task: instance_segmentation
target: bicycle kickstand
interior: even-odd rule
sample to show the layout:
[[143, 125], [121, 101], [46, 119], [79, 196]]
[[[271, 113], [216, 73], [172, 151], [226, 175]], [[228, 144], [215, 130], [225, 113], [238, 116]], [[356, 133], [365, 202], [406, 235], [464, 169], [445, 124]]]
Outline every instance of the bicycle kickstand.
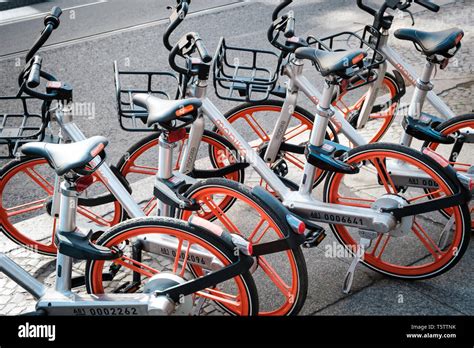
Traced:
[[357, 249], [355, 252], [354, 258], [348, 270], [344, 280], [343, 287], [343, 293], [349, 294], [351, 290], [354, 278], [355, 271], [358, 265], [363, 258], [366, 249], [370, 248], [371, 240], [366, 238], [361, 238]]

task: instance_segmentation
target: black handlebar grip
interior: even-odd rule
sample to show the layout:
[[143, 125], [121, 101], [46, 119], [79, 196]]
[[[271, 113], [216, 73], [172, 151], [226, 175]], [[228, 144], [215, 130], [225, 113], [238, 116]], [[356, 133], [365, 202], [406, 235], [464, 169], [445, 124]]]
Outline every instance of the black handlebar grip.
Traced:
[[53, 16], [59, 19], [62, 14], [62, 9], [60, 7], [56, 6], [52, 8], [51, 12], [51, 16]]
[[415, 0], [415, 3], [431, 11], [436, 13], [437, 12], [440, 10], [440, 6], [428, 0]]
[[40, 56], [35, 56], [33, 60], [32, 67], [31, 67], [27, 82], [27, 87], [30, 88], [35, 88], [39, 86], [40, 84], [40, 75], [41, 71], [42, 59]]
[[203, 40], [199, 38], [195, 41], [195, 45], [198, 52], [201, 58], [204, 63], [208, 63], [212, 61], [212, 57], [209, 54], [207, 49], [202, 41]]
[[53, 7], [50, 13], [45, 17], [44, 22], [45, 26], [49, 25], [50, 23], [53, 27], [53, 29], [57, 29], [60, 23], [60, 21], [59, 19], [62, 14], [62, 10], [60, 7], [56, 6], [54, 7]]
[[288, 16], [288, 20], [287, 22], [285, 31], [284, 36], [287, 38], [291, 38], [295, 36], [295, 18], [293, 13], [290, 13]]

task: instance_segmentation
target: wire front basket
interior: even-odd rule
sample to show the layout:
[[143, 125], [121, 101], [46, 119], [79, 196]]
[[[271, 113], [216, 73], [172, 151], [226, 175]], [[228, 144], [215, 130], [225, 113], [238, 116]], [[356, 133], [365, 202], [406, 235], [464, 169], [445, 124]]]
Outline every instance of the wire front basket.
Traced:
[[147, 110], [138, 106], [133, 103], [133, 95], [143, 93], [152, 95], [162, 99], [176, 99], [180, 94], [179, 80], [173, 73], [165, 72], [124, 71], [119, 71], [116, 61], [114, 67], [116, 94], [120, 125], [123, 130], [130, 132], [149, 132], [155, 130], [146, 126], [148, 115]]
[[48, 123], [48, 119], [43, 112], [43, 101], [30, 97], [22, 97], [0, 96], [0, 159], [11, 159], [20, 155], [20, 147], [29, 142], [40, 142], [44, 140], [46, 130]]
[[372, 27], [368, 26], [364, 28], [363, 38], [354, 32], [344, 32], [318, 39], [313, 36], [309, 36], [307, 40], [309, 45], [318, 49], [335, 52], [358, 49], [364, 50], [367, 54], [362, 67], [356, 68], [352, 67], [347, 69], [346, 74], [348, 78], [345, 84], [345, 89], [350, 90], [364, 86], [377, 80], [378, 76], [375, 70], [381, 64], [385, 62], [386, 58], [378, 49], [380, 38], [379, 33], [372, 30]]
[[214, 74], [213, 78], [214, 86], [217, 96], [221, 99], [233, 101], [259, 102], [267, 99], [277, 83], [282, 62], [282, 56], [270, 51], [244, 48], [228, 46], [222, 37], [215, 56], [213, 70]]

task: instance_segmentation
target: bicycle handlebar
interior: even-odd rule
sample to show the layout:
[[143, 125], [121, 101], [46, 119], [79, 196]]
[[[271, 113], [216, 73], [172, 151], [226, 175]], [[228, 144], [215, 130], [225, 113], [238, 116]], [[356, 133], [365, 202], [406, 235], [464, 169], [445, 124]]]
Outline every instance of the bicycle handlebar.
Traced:
[[[286, 39], [290, 39], [295, 37], [295, 25], [296, 21], [295, 19], [294, 12], [290, 11], [286, 14], [280, 17], [279, 16], [281, 11], [288, 6], [294, 1], [292, 0], [283, 0], [274, 11], [272, 16], [273, 20], [272, 24], [269, 29], [267, 33], [267, 39], [274, 47], [283, 52], [289, 53], [294, 51], [294, 48], [278, 41], [279, 33], [283, 33]], [[274, 33], [278, 31], [278, 34]]]
[[189, 6], [192, 0], [177, 0], [177, 5], [170, 17], [170, 24], [166, 30], [163, 39], [164, 46], [171, 52], [173, 48], [169, 40], [171, 35], [176, 29], [183, 21], [187, 15], [189, 10]]
[[437, 4], [433, 3], [429, 0], [385, 0], [381, 8], [377, 10], [363, 3], [363, 0], [357, 0], [357, 6], [364, 11], [375, 17], [376, 20], [380, 21], [383, 19], [385, 12], [388, 8], [394, 9], [398, 8], [407, 10], [409, 6], [410, 7], [412, 2], [413, 2], [433, 12], [437, 12], [441, 9]]
[[57, 95], [54, 93], [43, 93], [33, 90], [40, 86], [41, 78], [53, 82], [58, 80], [54, 76], [41, 70], [42, 66], [42, 58], [36, 54], [49, 38], [54, 30], [58, 28], [60, 24], [60, 17], [63, 11], [58, 7], [53, 7], [51, 11], [44, 19], [44, 23], [45, 27], [26, 56], [26, 64], [20, 75], [18, 80], [20, 88], [19, 95], [25, 93], [35, 98], [47, 101], [53, 100]]
[[209, 53], [202, 39], [196, 34], [195, 39], [195, 45], [199, 55], [204, 63], [208, 63], [212, 61], [212, 57]]
[[203, 63], [210, 63], [212, 59], [203, 41], [199, 35], [194, 32], [190, 32], [183, 36], [178, 42], [172, 49], [169, 56], [169, 63], [173, 70], [181, 74], [187, 75], [190, 72], [188, 67], [184, 68], [180, 66], [176, 63], [176, 57], [178, 56], [182, 57], [186, 59], [190, 59], [192, 54], [197, 51]]
[[285, 8], [289, 6], [293, 1], [294, 0], [283, 0], [279, 6], [275, 9], [272, 15], [272, 21], [276, 21], [279, 17], [280, 12]]
[[60, 17], [62, 13], [61, 8], [57, 7], [53, 7], [50, 13], [45, 17], [44, 21], [45, 27], [36, 41], [33, 46], [28, 53], [26, 57], [26, 62], [28, 63], [49, 38], [53, 31], [59, 27], [60, 23]]

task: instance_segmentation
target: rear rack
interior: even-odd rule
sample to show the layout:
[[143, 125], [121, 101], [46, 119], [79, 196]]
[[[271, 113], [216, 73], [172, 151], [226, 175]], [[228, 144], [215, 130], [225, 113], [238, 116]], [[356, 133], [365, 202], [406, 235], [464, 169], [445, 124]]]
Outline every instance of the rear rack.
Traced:
[[[8, 96], [0, 96], [0, 159], [11, 159], [17, 157], [21, 146], [29, 142], [40, 142], [44, 140], [45, 135], [45, 131], [49, 122], [48, 116], [42, 110], [42, 101], [31, 97], [23, 96], [18, 97]], [[38, 110], [34, 112], [30, 110]]]
[[155, 130], [146, 126], [148, 115], [147, 110], [138, 106], [133, 103], [133, 95], [143, 93], [149, 94], [164, 99], [176, 99], [180, 94], [179, 80], [175, 74], [167, 72], [135, 71], [120, 71], [116, 62], [114, 62], [114, 71], [117, 105], [119, 116], [119, 122], [122, 129], [129, 132], [151, 132]]
[[213, 70], [213, 80], [214, 86], [217, 96], [221, 99], [233, 101], [259, 102], [267, 99], [274, 88], [279, 78], [280, 68], [283, 60], [282, 56], [270, 51], [255, 49], [251, 49], [229, 46], [226, 43], [224, 38], [221, 38], [214, 61]]

